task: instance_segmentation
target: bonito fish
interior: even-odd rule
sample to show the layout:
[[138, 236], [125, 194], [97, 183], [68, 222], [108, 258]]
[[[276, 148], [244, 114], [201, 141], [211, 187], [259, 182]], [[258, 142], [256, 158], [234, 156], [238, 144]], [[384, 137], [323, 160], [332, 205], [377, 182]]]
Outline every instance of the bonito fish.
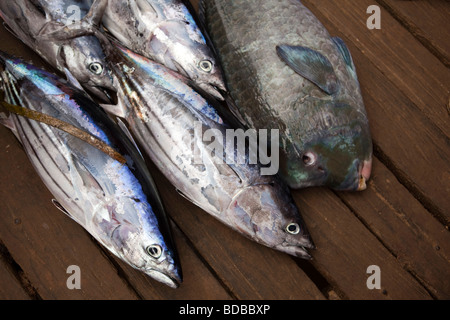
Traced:
[[121, 154], [125, 160], [121, 162], [88, 143], [66, 132], [38, 121], [11, 113], [8, 118], [2, 115], [1, 122], [11, 129], [19, 139], [35, 169], [55, 198], [54, 204], [87, 230], [97, 240], [119, 258], [153, 278], [172, 287], [178, 287], [181, 282], [181, 270], [165, 212], [151, 177], [142, 158], [131, 142], [109, 118], [103, 110], [82, 91], [51, 74], [0, 52], [0, 87], [7, 99], [8, 104], [21, 107], [28, 112], [35, 111], [62, 121], [86, 132]]
[[116, 95], [110, 71], [105, 60], [105, 54], [99, 41], [94, 35], [72, 36], [68, 31], [66, 38], [55, 39], [47, 36], [68, 29], [73, 25], [77, 26], [83, 22], [88, 25], [99, 24], [101, 19], [104, 8], [95, 8], [89, 13], [90, 6], [87, 0], [16, 0], [14, 1], [0, 1], [0, 15], [12, 33], [28, 46], [35, 51], [52, 66], [75, 77], [82, 86], [104, 102], [115, 103]]
[[[113, 70], [121, 84], [119, 86], [118, 97], [122, 104], [102, 106], [110, 113], [124, 120], [132, 134], [159, 169], [177, 189], [185, 197], [228, 226], [254, 241], [283, 252], [304, 258], [311, 258], [306, 249], [314, 247], [304, 223], [287, 187], [275, 176], [261, 175], [260, 166], [248, 164], [248, 152], [239, 152], [238, 148], [226, 156], [212, 152], [210, 145], [203, 135], [208, 130], [219, 132], [224, 138], [227, 126], [214, 107], [188, 85], [189, 80], [177, 73], [170, 70], [163, 66], [118, 46], [121, 52], [113, 53], [109, 56]], [[227, 157], [235, 157], [241, 161], [227, 161]], [[220, 140], [215, 142], [225, 146], [226, 142]], [[127, 62], [118, 64], [125, 57]], [[198, 157], [200, 161], [194, 161]]]
[[259, 129], [280, 129], [280, 146], [282, 154], [281, 175], [292, 188], [324, 185], [340, 190], [362, 190], [366, 188], [366, 181], [370, 178], [372, 162], [372, 142], [366, 113], [354, 64], [348, 48], [340, 38], [333, 38], [313, 14], [298, 0], [261, 1], [257, 0], [201, 0], [201, 19], [206, 26], [221, 61], [229, 91], [236, 104], [234, 112], [244, 120], [246, 126]]
[[103, 18], [103, 23], [107, 30], [125, 46], [136, 53], [147, 57], [171, 69], [179, 72], [192, 80], [202, 89], [217, 98], [222, 99], [220, 90], [225, 90], [225, 86], [220, 68], [212, 51], [208, 46], [204, 36], [201, 32], [185, 4], [180, 0], [99, 0], [108, 2]]

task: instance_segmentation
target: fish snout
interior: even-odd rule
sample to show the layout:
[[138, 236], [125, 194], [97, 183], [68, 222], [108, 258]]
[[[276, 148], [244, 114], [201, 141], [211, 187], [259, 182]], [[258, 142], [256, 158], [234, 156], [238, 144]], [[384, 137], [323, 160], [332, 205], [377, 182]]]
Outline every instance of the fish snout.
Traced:
[[266, 184], [254, 185], [247, 187], [239, 192], [233, 199], [228, 209], [227, 213], [231, 220], [235, 221], [235, 228], [241, 232], [246, 236], [259, 243], [277, 250], [299, 257], [309, 259], [310, 255], [305, 248], [315, 248], [310, 235], [290, 194], [288, 189], [276, 182]]
[[157, 280], [162, 283], [174, 289], [179, 288], [182, 282], [182, 277], [180, 273], [176, 270], [174, 270], [170, 272], [163, 272], [159, 270], [153, 269], [149, 269], [145, 271], [145, 273], [152, 278]]
[[114, 87], [102, 86], [91, 86], [87, 88], [102, 104], [115, 105], [119, 104], [118, 103], [118, 95], [117, 91]]
[[372, 159], [363, 161], [359, 171], [359, 183], [357, 191], [364, 191], [367, 187], [367, 180], [368, 182], [371, 176], [372, 166]]

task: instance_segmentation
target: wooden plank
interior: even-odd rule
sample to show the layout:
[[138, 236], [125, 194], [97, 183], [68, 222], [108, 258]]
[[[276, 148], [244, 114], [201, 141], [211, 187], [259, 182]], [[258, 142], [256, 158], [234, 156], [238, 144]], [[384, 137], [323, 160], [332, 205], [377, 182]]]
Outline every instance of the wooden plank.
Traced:
[[438, 299], [450, 299], [450, 234], [447, 229], [434, 219], [430, 213], [401, 185], [393, 174], [379, 161], [375, 159], [373, 177], [368, 186], [368, 190], [362, 193], [339, 193], [339, 195], [352, 210], [357, 213], [358, 217], [394, 255], [403, 267], [420, 280], [430, 293]]
[[189, 239], [204, 259], [214, 271], [235, 298], [240, 299], [260, 300], [265, 299], [275, 300], [280, 299], [324, 299], [323, 295], [316, 286], [288, 255], [273, 250], [258, 244], [247, 239], [227, 227], [202, 210], [180, 196], [170, 184], [154, 166], [150, 165], [154, 175], [162, 194], [163, 200], [174, 221]]
[[450, 13], [450, 2], [447, 0], [421, 1], [405, 1], [383, 0], [376, 0], [387, 10], [403, 25], [426, 47], [434, 54], [448, 67], [450, 67], [450, 28], [448, 28]]
[[[444, 134], [448, 129], [448, 114], [445, 107], [448, 96], [448, 70], [387, 13], [383, 12], [383, 21], [384, 31], [370, 31], [364, 26], [367, 18], [365, 12], [371, 1], [362, 0], [357, 2], [344, 0], [340, 2], [319, 0], [314, 2], [307, 0], [305, 2], [333, 34], [343, 37], [349, 46], [355, 60], [368, 113], [374, 140], [378, 152], [384, 157], [383, 162], [389, 162], [389, 166], [409, 189], [435, 214], [441, 217], [445, 224], [450, 224], [450, 199], [448, 195], [450, 191], [450, 171], [449, 167], [450, 151], [448, 136]], [[428, 110], [418, 110], [419, 105]], [[434, 126], [438, 123], [446, 128]]]
[[[369, 30], [366, 26], [366, 22], [369, 16], [366, 12], [368, 7], [375, 3], [370, 0], [353, 1], [349, 0], [336, 1], [320, 0], [315, 1], [309, 0], [302, 1], [316, 14], [321, 16], [320, 20], [326, 25], [334, 36], [338, 31], [346, 35], [347, 44], [357, 48], [384, 74], [387, 79], [408, 97], [411, 102], [409, 108], [417, 108], [422, 111], [424, 115], [433, 121], [446, 135], [450, 137], [450, 116], [447, 109], [450, 93], [450, 71], [426, 48], [407, 30], [386, 11], [382, 8], [381, 16], [382, 20], [381, 30]], [[358, 71], [363, 66], [362, 62], [356, 64]]]
[[[2, 162], [0, 169], [0, 211], [0, 238], [10, 252], [13, 258], [22, 269], [34, 288], [43, 299], [136, 299], [137, 297], [121, 277], [117, 276], [117, 271], [84, 229], [54, 207], [51, 201], [51, 195], [39, 178], [18, 142], [9, 130], [0, 126], [0, 158]], [[69, 276], [66, 272], [69, 265], [76, 265], [80, 267], [81, 273], [81, 290], [69, 290], [65, 284]]]
[[[427, 292], [408, 272], [404, 270], [395, 258], [379, 241], [330, 190], [318, 188], [307, 189], [294, 191], [294, 195], [302, 212], [318, 249], [313, 254], [314, 259], [312, 263], [328, 280], [333, 285], [349, 299], [432, 299]], [[381, 270], [381, 289], [369, 290], [366, 284], [370, 275], [366, 273], [368, 268], [373, 265], [379, 266]]]
[[11, 271], [6, 261], [0, 257], [0, 300], [29, 300], [30, 297], [27, 293], [22, 286], [20, 282]]
[[164, 285], [156, 285], [152, 279], [116, 258], [116, 261], [124, 271], [129, 282], [138, 293], [141, 298], [146, 299], [154, 299], [155, 294], [159, 299], [182, 300], [228, 300], [232, 298], [222, 285], [218, 281], [191, 248], [186, 238], [177, 227], [173, 225], [174, 236], [180, 257], [181, 263], [183, 270], [183, 282], [181, 286], [175, 290]]

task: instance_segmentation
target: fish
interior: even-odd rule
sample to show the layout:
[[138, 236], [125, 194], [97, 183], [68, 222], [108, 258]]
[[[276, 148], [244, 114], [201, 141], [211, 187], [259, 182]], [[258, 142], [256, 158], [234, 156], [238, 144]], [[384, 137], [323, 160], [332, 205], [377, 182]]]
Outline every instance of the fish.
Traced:
[[88, 91], [102, 102], [109, 103], [116, 103], [116, 90], [113, 85], [113, 79], [107, 63], [103, 48], [99, 40], [91, 34], [56, 39], [48, 36], [57, 33], [62, 33], [73, 26], [86, 25], [99, 25], [104, 7], [95, 7], [90, 11], [91, 7], [86, 0], [19, 0], [15, 1], [0, 1], [0, 15], [9, 30], [26, 45], [36, 52], [53, 67], [67, 75], [71, 75]]
[[228, 91], [234, 103], [228, 105], [248, 128], [280, 130], [280, 175], [291, 188], [296, 189], [317, 186], [326, 186], [335, 190], [354, 191], [366, 189], [372, 168], [373, 146], [368, 118], [354, 62], [349, 49], [343, 40], [337, 37], [332, 37], [315, 15], [298, 0], [261, 1], [255, 0], [201, 0], [199, 18], [210, 37], [222, 66]]
[[37, 113], [65, 123], [84, 132], [93, 139], [97, 139], [121, 155], [124, 161], [120, 161], [93, 145], [59, 128], [40, 121], [38, 117], [34, 118], [26, 117], [19, 113], [0, 113], [0, 122], [13, 131], [21, 143], [34, 168], [54, 197], [53, 202], [55, 206], [79, 224], [102, 245], [113, 254], [128, 264], [146, 274], [152, 278], [173, 288], [179, 287], [182, 282], [182, 272], [180, 262], [167, 215], [155, 184], [139, 151], [132, 142], [97, 104], [86, 93], [62, 78], [0, 51], [0, 91], [4, 94], [6, 101], [1, 105], [13, 105], [22, 110]]
[[[117, 51], [111, 50], [108, 58], [111, 62], [116, 78], [121, 84], [117, 84], [119, 105], [101, 105], [111, 116], [121, 120], [125, 128], [149, 158], [171, 183], [178, 193], [232, 229], [255, 242], [285, 253], [306, 259], [311, 259], [308, 248], [315, 248], [311, 237], [287, 186], [275, 175], [262, 175], [260, 163], [250, 163], [248, 149], [242, 151], [233, 143], [228, 154], [219, 152], [220, 148], [214, 149], [204, 136], [205, 132], [218, 132], [216, 142], [225, 150], [226, 130], [231, 128], [221, 116], [219, 112], [220, 108], [214, 104], [215, 98], [210, 101], [191, 87], [186, 77], [136, 53], [114, 42]], [[229, 161], [233, 157], [241, 161]]]
[[108, 3], [102, 19], [103, 24], [109, 33], [117, 39], [124, 46], [133, 51], [184, 75], [193, 80], [194, 84], [204, 91], [218, 99], [223, 100], [221, 91], [225, 91], [225, 86], [220, 66], [217, 62], [213, 50], [208, 44], [206, 37], [201, 31], [187, 5], [182, 0], [131, 0], [127, 1], [117, 0], [100, 0]]

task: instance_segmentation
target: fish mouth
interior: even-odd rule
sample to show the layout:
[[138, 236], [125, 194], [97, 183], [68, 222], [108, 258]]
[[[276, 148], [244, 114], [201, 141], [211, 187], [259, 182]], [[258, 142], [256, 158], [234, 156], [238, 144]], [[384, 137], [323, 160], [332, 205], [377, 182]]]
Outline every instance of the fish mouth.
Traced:
[[[242, 224], [233, 226], [245, 236], [260, 244], [296, 257], [302, 258], [308, 260], [312, 259], [307, 249], [316, 249], [314, 244], [303, 220], [300, 216], [292, 212], [283, 219], [289, 223], [296, 224], [298, 229], [297, 232], [288, 232], [286, 226], [276, 226], [274, 230], [273, 219], [269, 216], [276, 217], [287, 214], [289, 212], [282, 209], [287, 206], [293, 210], [294, 206], [290, 206], [290, 197], [284, 195], [281, 191], [279, 195], [271, 196], [270, 190], [273, 186], [270, 184], [253, 184], [239, 190], [233, 197], [227, 208], [227, 212], [230, 212], [238, 218], [238, 221], [247, 221], [244, 228]], [[270, 212], [276, 213], [267, 215], [267, 212], [253, 211], [250, 204], [254, 198], [259, 199], [262, 207], [271, 207]], [[250, 193], [255, 188], [260, 189], [255, 194]], [[269, 191], [262, 192], [266, 187], [270, 187]]]
[[220, 101], [224, 101], [224, 94], [225, 94], [227, 90], [226, 89], [223, 85], [219, 84], [208, 83], [204, 82], [197, 83], [197, 85], [201, 90], [202, 90], [211, 96], [215, 98]]
[[[290, 245], [286, 243], [284, 243], [276, 247], [277, 250], [288, 254], [293, 256], [307, 260], [312, 260], [312, 255], [308, 252], [307, 247], [303, 246], [295, 245]], [[312, 243], [308, 245], [308, 248], [313, 249], [315, 249], [314, 243], [310, 242]]]
[[113, 105], [117, 105], [118, 103], [118, 95], [117, 90], [106, 87], [98, 86], [94, 86], [89, 88], [89, 91], [103, 104]]
[[153, 269], [149, 269], [144, 272], [152, 278], [170, 287], [171, 288], [175, 289], [179, 288], [182, 282], [182, 279], [180, 275], [176, 272], [169, 274]]
[[372, 160], [365, 160], [367, 161], [363, 161], [359, 171], [359, 181], [357, 191], [363, 191], [367, 189], [367, 181], [369, 181], [371, 175], [372, 167]]

